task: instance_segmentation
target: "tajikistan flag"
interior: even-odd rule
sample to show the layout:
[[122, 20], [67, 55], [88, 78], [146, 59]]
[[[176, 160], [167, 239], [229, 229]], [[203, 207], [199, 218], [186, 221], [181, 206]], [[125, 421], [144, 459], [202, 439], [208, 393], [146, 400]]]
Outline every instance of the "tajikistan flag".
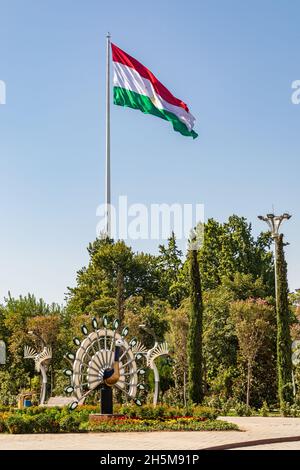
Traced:
[[179, 132], [183, 135], [195, 138], [199, 135], [193, 130], [195, 119], [190, 112], [186, 104], [177, 98], [154, 76], [152, 72], [139, 62], [112, 43], [112, 54], [114, 70], [114, 104], [122, 106], [126, 106], [134, 109], [138, 109], [144, 113], [151, 114], [171, 122], [175, 131]]

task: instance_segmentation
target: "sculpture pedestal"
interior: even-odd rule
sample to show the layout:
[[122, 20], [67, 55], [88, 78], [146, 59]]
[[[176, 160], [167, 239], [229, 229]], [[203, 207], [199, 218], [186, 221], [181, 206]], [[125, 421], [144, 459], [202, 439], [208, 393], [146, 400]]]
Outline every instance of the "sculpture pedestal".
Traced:
[[100, 394], [100, 398], [101, 414], [104, 415], [112, 415], [113, 413], [113, 397], [112, 388], [108, 386], [104, 385], [101, 387]]

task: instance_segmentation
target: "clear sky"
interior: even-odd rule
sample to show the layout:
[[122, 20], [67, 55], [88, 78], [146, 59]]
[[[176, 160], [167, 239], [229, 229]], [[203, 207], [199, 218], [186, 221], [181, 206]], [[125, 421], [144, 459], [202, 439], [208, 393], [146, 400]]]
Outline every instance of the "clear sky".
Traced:
[[[130, 203], [205, 203], [205, 216], [223, 221], [233, 213], [247, 217], [253, 224], [255, 234], [265, 227], [255, 216], [271, 211], [274, 204], [275, 212], [289, 211], [294, 217], [283, 228], [290, 245], [287, 249], [290, 289], [300, 287], [299, 153], [300, 107], [291, 103], [292, 81], [300, 79], [299, 56], [300, 34], [300, 3], [296, 0], [192, 0], [188, 2], [156, 0], [149, 2], [87, 0], [0, 0], [0, 77], [7, 85], [7, 104], [0, 106], [0, 303], [9, 290], [16, 296], [31, 292], [49, 302], [62, 302], [68, 285], [74, 286], [76, 271], [87, 263], [86, 245], [96, 237], [96, 207], [104, 199], [105, 115], [105, 33], [109, 30], [115, 43], [150, 68], [173, 93], [188, 104], [197, 121], [196, 128], [200, 137], [194, 141], [175, 132], [167, 122], [133, 110], [112, 106], [112, 161], [113, 201], [119, 195], [127, 195]], [[155, 244], [136, 241], [133, 247], [138, 250], [155, 250]]]

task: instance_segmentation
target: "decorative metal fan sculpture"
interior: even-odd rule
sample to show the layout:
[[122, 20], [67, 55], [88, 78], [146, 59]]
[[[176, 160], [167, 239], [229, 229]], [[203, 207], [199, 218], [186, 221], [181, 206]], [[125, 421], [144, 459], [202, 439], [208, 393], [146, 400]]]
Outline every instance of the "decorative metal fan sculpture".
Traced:
[[35, 367], [36, 371], [41, 373], [42, 379], [41, 391], [40, 398], [40, 404], [43, 405], [45, 401], [47, 384], [47, 368], [48, 364], [52, 357], [52, 351], [51, 347], [45, 346], [39, 354], [33, 347], [28, 346], [24, 346], [24, 359], [33, 359], [35, 362]]
[[151, 329], [147, 328], [146, 329], [143, 324], [143, 329], [147, 332], [151, 332], [155, 339], [155, 343], [153, 347], [148, 350], [141, 342], [137, 342], [133, 349], [134, 352], [138, 351], [138, 352], [146, 357], [147, 367], [153, 370], [154, 376], [154, 388], [153, 401], [153, 405], [156, 406], [158, 402], [159, 392], [159, 385], [160, 381], [159, 372], [157, 367], [155, 363], [155, 360], [160, 357], [169, 355], [168, 346], [166, 342], [162, 343], [158, 343], [154, 334]]
[[70, 378], [70, 386], [65, 388], [65, 392], [69, 394], [73, 394], [77, 399], [70, 404], [70, 409], [75, 409], [86, 397], [96, 390], [101, 390], [101, 410], [102, 414], [112, 414], [112, 388], [115, 387], [125, 394], [129, 398], [134, 400], [136, 404], [141, 405], [141, 401], [137, 396], [138, 391], [145, 389], [143, 383], [139, 383], [139, 376], [145, 375], [145, 370], [137, 367], [136, 361], [142, 358], [143, 354], [138, 350], [145, 347], [135, 348], [140, 343], [134, 338], [129, 341], [125, 340], [130, 330], [126, 327], [119, 334], [117, 330], [119, 325], [118, 319], [114, 321], [112, 328], [108, 328], [108, 321], [106, 317], [103, 318], [103, 327], [99, 329], [96, 317], [92, 319], [92, 325], [93, 331], [89, 332], [86, 325], [82, 325], [81, 330], [85, 338], [82, 340], [76, 337], [72, 340], [78, 348], [76, 354], [70, 353], [66, 353], [66, 357], [72, 365], [72, 369], [65, 369], [64, 374]]

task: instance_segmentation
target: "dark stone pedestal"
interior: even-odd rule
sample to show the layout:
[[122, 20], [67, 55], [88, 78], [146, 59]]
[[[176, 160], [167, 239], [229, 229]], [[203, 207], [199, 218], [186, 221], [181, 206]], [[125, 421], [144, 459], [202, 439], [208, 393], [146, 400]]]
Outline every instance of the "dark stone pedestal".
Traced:
[[100, 394], [101, 414], [102, 415], [112, 415], [113, 413], [113, 395], [112, 388], [108, 386], [104, 385], [101, 389]]

